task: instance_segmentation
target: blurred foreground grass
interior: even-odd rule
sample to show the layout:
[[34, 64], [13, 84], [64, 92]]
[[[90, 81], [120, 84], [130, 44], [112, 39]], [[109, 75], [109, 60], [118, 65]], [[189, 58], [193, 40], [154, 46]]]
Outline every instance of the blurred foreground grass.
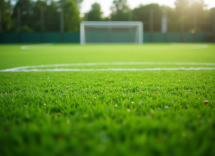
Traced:
[[[214, 81], [215, 73], [210, 71], [162, 71], [158, 72], [118, 72], [68, 73], [0, 73], [0, 112], [1, 116], [0, 121], [0, 155], [93, 155], [171, 155], [214, 155], [215, 137], [215, 85]], [[203, 104], [204, 100], [209, 100], [209, 104]]]

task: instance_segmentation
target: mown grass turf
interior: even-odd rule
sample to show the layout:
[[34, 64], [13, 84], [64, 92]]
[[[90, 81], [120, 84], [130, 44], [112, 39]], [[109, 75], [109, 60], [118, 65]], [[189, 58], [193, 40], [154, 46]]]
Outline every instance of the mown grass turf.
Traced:
[[85, 46], [65, 44], [66, 45], [57, 44], [52, 45], [53, 44], [48, 45], [28, 45], [29, 49], [22, 50], [21, 47], [24, 45], [0, 45], [0, 69], [23, 66], [36, 65], [54, 64], [77, 63], [105, 62], [207, 62], [214, 63], [215, 53], [214, 54], [215, 48], [214, 44], [205, 44], [209, 47], [206, 49], [199, 48], [202, 44], [146, 44], [142, 46], [136, 45], [89, 45]]
[[[215, 77], [215, 71], [158, 71], [148, 72], [53, 72], [31, 73], [0, 73], [0, 155], [78, 155], [150, 155], [179, 155], [200, 155], [215, 155]], [[179, 50], [182, 46], [172, 48], [170, 44], [158, 45], [137, 46], [133, 45], [125, 46], [97, 46], [59, 45], [30, 50], [21, 50], [19, 45], [0, 46], [0, 68], [5, 69], [19, 66], [49, 64], [96, 62], [171, 62], [196, 62], [215, 63], [215, 46], [210, 44], [208, 49], [187, 49]], [[204, 100], [209, 100], [209, 104], [204, 104]]]

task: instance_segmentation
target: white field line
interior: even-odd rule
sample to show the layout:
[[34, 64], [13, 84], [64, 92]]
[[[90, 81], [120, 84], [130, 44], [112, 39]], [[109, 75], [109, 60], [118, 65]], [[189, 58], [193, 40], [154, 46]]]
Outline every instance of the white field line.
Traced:
[[[142, 48], [140, 49], [136, 49], [139, 50], [174, 50], [172, 49], [177, 50], [194, 49], [204, 49], [208, 48], [208, 45], [202, 44], [189, 44], [177, 43], [173, 43], [171, 44], [167, 47], [168, 46], [160, 46], [152, 47], [142, 46]], [[46, 44], [42, 44], [28, 45], [24, 45], [20, 47], [20, 49], [25, 50], [40, 50], [45, 48], [49, 48], [53, 47], [53, 44], [48, 43]], [[68, 51], [75, 50], [71, 47], [67, 47], [65, 48], [60, 48], [62, 51], [62, 49], [65, 50], [70, 50]], [[78, 48], [78, 50], [76, 47], [75, 51], [79, 51], [82, 50], [80, 51], [84, 50], [82, 48]], [[104, 49], [101, 51], [110, 51], [109, 47], [108, 49]], [[95, 50], [102, 50], [99, 48], [92, 48]], [[57, 48], [56, 46], [57, 49], [52, 49], [54, 50], [58, 50], [58, 46]], [[86, 48], [85, 50], [87, 50]]]
[[25, 50], [30, 49], [37, 50], [45, 47], [49, 47], [53, 45], [50, 43], [43, 43], [45, 44], [40, 44], [28, 45], [24, 45], [20, 47], [20, 49]]
[[[205, 66], [215, 66], [215, 63], [204, 63], [184, 62], [113, 62], [111, 63], [106, 62], [102, 63], [80, 63], [66, 64], [62, 64], [44, 65], [28, 66], [18, 67], [0, 70], [0, 72], [30, 72], [57, 71], [57, 72], [64, 71], [150, 71], [169, 70], [215, 70], [215, 68], [201, 67], [190, 67], [184, 68], [186, 67], [168, 68], [159, 68], [161, 67], [153, 68], [117, 68], [97, 69], [73, 69], [57, 68], [60, 67], [68, 67], [93, 66], [97, 66], [122, 65], [175, 65], [182, 66], [180, 65]], [[49, 68], [52, 67], [55, 69], [38, 69], [41, 68]]]
[[215, 70], [215, 68], [197, 68], [191, 67], [189, 68], [116, 68], [100, 69], [57, 69], [59, 68], [53, 69], [26, 69], [16, 70], [12, 70], [8, 69], [2, 70], [0, 72], [83, 72], [100, 71], [196, 71], [211, 70]]

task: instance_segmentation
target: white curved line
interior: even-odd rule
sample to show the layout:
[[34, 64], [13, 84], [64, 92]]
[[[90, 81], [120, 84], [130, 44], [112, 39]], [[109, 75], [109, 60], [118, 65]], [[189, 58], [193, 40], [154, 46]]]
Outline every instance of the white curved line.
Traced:
[[[149, 68], [118, 68], [98, 69], [62, 69], [64, 68], [59, 69], [56, 67], [68, 67], [91, 66], [108, 66], [112, 65], [116, 66], [123, 65], [179, 65], [185, 65], [200, 66], [198, 65], [205, 66], [215, 66], [215, 63], [205, 63], [185, 62], [104, 62], [102, 63], [81, 63], [65, 64], [61, 64], [43, 65], [27, 66], [11, 68], [7, 69], [0, 70], [0, 72], [21, 72], [48, 71], [144, 71], [149, 70], [147, 71], [162, 70], [182, 70], [180, 69], [187, 70], [214, 70], [214, 68], [193, 67], [187, 68], [183, 67], [173, 68]], [[37, 69], [40, 68], [48, 68], [50, 67], [55, 67], [55, 69]]]
[[11, 68], [9, 69], [12, 70], [24, 69], [33, 68], [37, 68], [54, 67], [61, 67], [78, 66], [99, 66], [116, 65], [198, 65], [211, 66], [215, 66], [215, 63], [203, 63], [187, 62], [105, 62], [103, 63], [81, 63], [65, 64], [58, 64], [42, 65], [27, 66]]

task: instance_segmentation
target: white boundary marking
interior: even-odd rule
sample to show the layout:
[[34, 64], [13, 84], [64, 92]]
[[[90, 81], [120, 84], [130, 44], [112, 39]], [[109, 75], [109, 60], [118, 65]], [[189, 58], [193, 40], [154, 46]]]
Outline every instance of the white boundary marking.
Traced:
[[49, 47], [53, 45], [52, 43], [45, 43], [43, 44], [38, 44], [30, 45], [26, 45], [20, 46], [20, 49], [25, 50], [29, 50], [27, 49], [34, 50], [39, 50], [44, 47]]
[[[141, 49], [136, 49], [139, 50], [174, 50], [172, 49], [177, 50], [194, 49], [204, 49], [208, 48], [208, 45], [204, 44], [197, 44], [181, 43], [170, 43], [167, 48], [167, 46], [154, 47], [142, 46]], [[45, 44], [40, 44], [28, 45], [24, 45], [20, 46], [20, 49], [25, 50], [40, 50], [45, 48], [49, 48], [53, 46], [55, 44], [47, 43]], [[63, 50], [70, 50], [68, 51], [74, 50], [73, 47], [66, 47], [68, 48], [63, 48]], [[76, 47], [75, 50], [75, 51], [79, 51], [83, 49], [81, 48]], [[55, 50], [59, 50], [57, 49], [52, 49]], [[100, 48], [97, 50], [101, 50]], [[106, 51], [104, 48], [103, 51], [105, 50]], [[110, 50], [108, 49], [107, 49], [108, 51]], [[59, 47], [54, 47], [57, 48]], [[62, 51], [62, 48], [61, 49]], [[86, 49], [85, 50], [86, 52]]]
[[[18, 67], [0, 70], [0, 72], [53, 72], [80, 71], [169, 71], [184, 70], [188, 71], [195, 70], [195, 71], [202, 70], [215, 70], [215, 67], [190, 67], [184, 68], [186, 67], [169, 68], [163, 67], [165, 68], [156, 67], [158, 68], [117, 68], [97, 69], [74, 69], [56, 68], [59, 67], [68, 67], [91, 66], [99, 66], [118, 65], [180, 65], [185, 65], [200, 66], [198, 65], [205, 66], [215, 66], [215, 63], [204, 63], [184, 62], [113, 62], [111, 63], [105, 62], [103, 63], [82, 63], [64, 64], [60, 64], [44, 65], [28, 66]], [[53, 69], [37, 69], [40, 68], [46, 68], [48, 67], [56, 67]]]
[[1, 70], [0, 72], [83, 72], [100, 71], [196, 71], [211, 70], [215, 70], [215, 68], [195, 68], [192, 67], [188, 68], [116, 68], [100, 69], [31, 69], [15, 70]]

